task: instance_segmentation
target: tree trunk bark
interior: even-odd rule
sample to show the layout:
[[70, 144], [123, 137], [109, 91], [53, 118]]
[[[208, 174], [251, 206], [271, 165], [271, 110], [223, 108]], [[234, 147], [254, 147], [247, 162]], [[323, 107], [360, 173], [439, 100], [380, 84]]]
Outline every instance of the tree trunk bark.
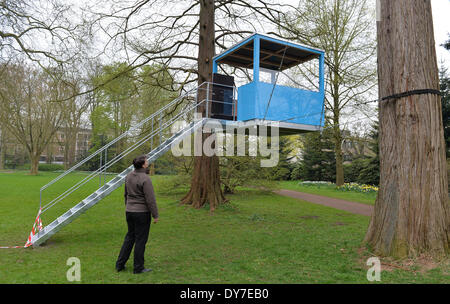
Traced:
[[3, 128], [0, 131], [0, 170], [4, 170], [5, 166], [4, 167], [5, 162], [6, 148], [6, 133]]
[[[333, 75], [332, 79], [333, 91], [333, 133], [334, 147], [336, 166], [336, 186], [340, 186], [344, 185], [344, 170], [343, 165], [342, 142], [342, 136], [340, 128], [340, 104], [339, 100], [340, 96], [340, 81], [341, 83], [339, 72], [337, 66], [333, 68]], [[338, 50], [334, 50], [334, 62], [339, 62], [339, 54]]]
[[67, 133], [65, 139], [65, 151], [64, 162], [65, 170], [69, 169], [74, 165], [75, 161], [75, 157], [77, 145], [77, 136], [78, 130], [76, 129], [68, 132]]
[[340, 186], [344, 185], [344, 176], [343, 157], [341, 145], [342, 141], [343, 140], [335, 139], [336, 146], [335, 150], [336, 168], [336, 186]]
[[[440, 97], [434, 94], [424, 94], [381, 101], [379, 114], [380, 124], [380, 188], [376, 201], [373, 215], [365, 239], [376, 254], [383, 256], [392, 256], [398, 258], [413, 257], [423, 253], [437, 257], [443, 256], [449, 252], [450, 228], [450, 217], [442, 115]], [[439, 89], [439, 84], [433, 27], [430, 1], [391, 0], [381, 0], [381, 19], [378, 23], [378, 56], [379, 94], [381, 98], [408, 91], [420, 89]]]
[[[186, 195], [181, 201], [182, 204], [187, 204], [191, 205], [195, 208], [200, 208], [209, 202], [211, 212], [220, 204], [226, 201], [221, 188], [219, 168], [219, 160], [216, 155], [208, 157], [202, 154], [202, 156], [194, 156], [194, 165], [190, 191]], [[198, 81], [199, 87], [203, 82], [212, 82], [212, 59], [215, 53], [214, 6], [214, 1], [210, 0], [200, 0], [200, 29], [199, 42], [198, 65]], [[198, 90], [198, 102], [204, 101], [206, 92], [205, 90]], [[198, 110], [205, 115], [205, 108], [202, 103]], [[206, 133], [202, 135], [202, 143], [210, 134]]]
[[66, 142], [64, 144], [64, 170], [68, 170], [70, 168], [69, 159], [69, 151], [70, 147], [69, 146], [67, 143], [67, 137], [65, 138]]
[[344, 185], [344, 169], [343, 164], [342, 141], [342, 136], [339, 124], [339, 117], [340, 113], [335, 111], [334, 116], [334, 122], [333, 133], [334, 145], [336, 165], [336, 186], [340, 186]]
[[4, 162], [5, 156], [4, 149], [5, 149], [2, 145], [0, 148], [0, 170], [4, 170], [4, 164], [5, 160]]
[[46, 153], [47, 157], [46, 158], [46, 162], [47, 164], [51, 164], [52, 162], [53, 154], [52, 156], [52, 151], [53, 145], [51, 144], [49, 144], [46, 149]]
[[[193, 173], [191, 181], [191, 188], [187, 195], [182, 200], [182, 204], [189, 204], [196, 208], [201, 208], [209, 202], [210, 210], [213, 211], [222, 203], [227, 202], [221, 188], [219, 166], [219, 160], [217, 156], [208, 157], [208, 156], [203, 155], [194, 157], [194, 164]], [[203, 136], [203, 139], [210, 135], [206, 132]]]
[[154, 163], [151, 163], [150, 166], [149, 175], [151, 176], [155, 175], [155, 167]]
[[40, 154], [38, 155], [35, 154], [37, 153], [30, 153], [30, 159], [31, 163], [30, 174], [33, 175], [37, 175], [38, 173], [39, 162]]

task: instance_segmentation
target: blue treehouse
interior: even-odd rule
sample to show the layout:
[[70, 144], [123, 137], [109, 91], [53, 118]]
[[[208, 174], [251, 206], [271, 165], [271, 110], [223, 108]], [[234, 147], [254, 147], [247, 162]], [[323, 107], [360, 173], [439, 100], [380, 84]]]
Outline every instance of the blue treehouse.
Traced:
[[[183, 94], [149, 116], [128, 131], [111, 141], [41, 188], [37, 221], [43, 213], [61, 201], [77, 203], [43, 228], [39, 226], [36, 235], [33, 230], [26, 245], [38, 246], [111, 193], [125, 182], [126, 175], [134, 169], [133, 164], [107, 181], [106, 175], [107, 169], [145, 143], [151, 141], [150, 152], [146, 153], [149, 163], [154, 162], [174, 145], [200, 128], [210, 119], [228, 127], [228, 123], [239, 131], [242, 126], [246, 133], [263, 126], [278, 124], [279, 135], [295, 134], [321, 130], [324, 123], [324, 51], [281, 40], [265, 35], [255, 33], [241, 42], [213, 58], [213, 75], [212, 88], [209, 82], [205, 83], [207, 89], [198, 87]], [[318, 82], [316, 91], [277, 85], [279, 72], [312, 60], [318, 60]], [[94, 161], [95, 157], [100, 161], [97, 169], [57, 196], [43, 201], [43, 191], [88, 161]], [[237, 97], [233, 76], [218, 74], [219, 65], [224, 65], [253, 70], [252, 81], [237, 88]], [[145, 124], [151, 124], [151, 132], [145, 133], [134, 143], [116, 156], [108, 159], [108, 149], [131, 132], [140, 133]], [[200, 108], [202, 114], [206, 113], [206, 119], [195, 120], [180, 130], [166, 138], [163, 133], [167, 133], [176, 121], [191, 114], [200, 113], [198, 105], [206, 101]], [[94, 178], [98, 178], [98, 189], [91, 193], [92, 188], [81, 188]], [[185, 99], [188, 103], [178, 112], [180, 101]], [[260, 76], [260, 72], [272, 75], [266, 79]], [[198, 99], [207, 95], [199, 104]], [[152, 145], [159, 137], [159, 144]], [[176, 113], [172, 116], [165, 114], [168, 112]], [[83, 200], [79, 201], [81, 195], [86, 195]], [[77, 195], [68, 198], [73, 192]], [[199, 89], [205, 90], [198, 94]], [[272, 128], [267, 128], [268, 134]]]
[[[213, 100], [211, 112], [211, 118], [249, 122], [254, 122], [256, 126], [272, 121], [279, 123], [280, 135], [294, 134], [321, 130], [324, 124], [324, 51], [282, 40], [266, 35], [256, 33], [242, 41], [213, 58]], [[277, 73], [315, 59], [318, 60], [319, 74], [318, 91], [308, 90], [285, 86], [277, 85]], [[237, 91], [237, 103], [233, 91], [225, 89], [234, 87], [234, 77], [218, 74], [219, 65], [227, 65], [247, 69], [253, 69], [253, 81], [239, 87]], [[270, 81], [261, 81], [260, 72], [271, 74]]]

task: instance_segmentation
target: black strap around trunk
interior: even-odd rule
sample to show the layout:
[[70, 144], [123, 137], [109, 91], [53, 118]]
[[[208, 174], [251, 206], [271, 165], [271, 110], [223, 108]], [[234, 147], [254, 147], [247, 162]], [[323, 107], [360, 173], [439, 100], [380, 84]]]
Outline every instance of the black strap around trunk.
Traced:
[[397, 99], [406, 97], [414, 95], [429, 94], [441, 95], [441, 93], [439, 90], [433, 89], [421, 89], [417, 90], [407, 91], [402, 93], [396, 94], [382, 98], [381, 100], [383, 101], [391, 99]]

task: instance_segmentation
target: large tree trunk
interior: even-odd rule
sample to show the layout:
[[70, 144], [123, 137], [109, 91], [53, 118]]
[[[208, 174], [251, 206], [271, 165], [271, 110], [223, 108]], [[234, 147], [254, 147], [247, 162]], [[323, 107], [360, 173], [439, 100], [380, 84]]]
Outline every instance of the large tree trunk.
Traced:
[[[194, 157], [194, 165], [191, 183], [191, 188], [187, 195], [182, 199], [182, 203], [191, 205], [195, 208], [200, 208], [209, 202], [210, 210], [213, 211], [221, 204], [225, 202], [226, 200], [221, 188], [219, 166], [219, 160], [217, 156], [208, 157], [208, 156], [203, 155]], [[210, 135], [206, 132], [203, 136], [203, 139]]]
[[67, 170], [71, 168], [75, 163], [75, 157], [77, 145], [77, 138], [78, 128], [76, 127], [71, 127], [74, 128], [67, 132], [65, 132], [64, 153], [64, 164], [65, 170]]
[[40, 153], [31, 152], [30, 155], [31, 166], [30, 173], [32, 175], [36, 175], [38, 174], [38, 170], [39, 164]]
[[[412, 257], [425, 253], [436, 257], [444, 255], [449, 252], [450, 229], [450, 217], [442, 117], [440, 97], [435, 94], [425, 94], [381, 101], [379, 114], [380, 124], [380, 188], [376, 201], [374, 211], [366, 237], [368, 243], [378, 255], [401, 258]], [[420, 89], [439, 89], [439, 85], [431, 9], [430, 1], [391, 0], [381, 0], [381, 20], [378, 24], [378, 57], [379, 93], [381, 98], [408, 91]]]
[[[208, 202], [210, 205], [210, 210], [213, 211], [217, 206], [226, 200], [221, 189], [219, 169], [219, 160], [216, 155], [209, 157], [202, 154], [202, 156], [194, 156], [194, 165], [190, 191], [186, 195], [180, 202], [184, 204], [189, 204], [196, 208], [200, 208]], [[210, 0], [200, 0], [200, 33], [199, 42], [198, 65], [199, 78], [198, 83], [200, 86], [203, 82], [212, 81], [212, 59], [214, 55], [215, 46], [214, 13], [214, 1]], [[199, 90], [198, 95], [198, 101], [200, 102], [205, 99], [206, 90]], [[202, 103], [198, 110], [205, 115], [205, 108]], [[206, 132], [202, 137], [202, 141], [210, 135]]]

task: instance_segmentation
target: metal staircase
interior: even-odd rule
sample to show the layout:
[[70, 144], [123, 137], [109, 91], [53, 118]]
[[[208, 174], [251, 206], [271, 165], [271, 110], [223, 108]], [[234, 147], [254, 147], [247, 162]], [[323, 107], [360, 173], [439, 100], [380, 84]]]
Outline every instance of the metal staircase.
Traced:
[[[32, 246], [39, 246], [52, 236], [111, 193], [123, 184], [127, 174], [134, 169], [132, 165], [118, 174], [114, 174], [112, 179], [106, 181], [107, 170], [131, 153], [139, 148], [143, 149], [150, 144], [150, 151], [146, 154], [150, 164], [156, 160], [170, 149], [172, 145], [177, 144], [187, 136], [189, 136], [204, 125], [208, 121], [211, 103], [218, 102], [211, 99], [211, 83], [205, 83], [200, 86], [181, 95], [151, 115], [80, 162], [41, 188], [40, 193], [40, 204], [41, 216], [51, 208], [63, 201], [73, 206], [31, 237]], [[89, 173], [85, 177], [51, 200], [43, 206], [43, 193], [56, 184], [60, 183], [88, 163], [99, 160], [99, 165], [97, 169]], [[99, 178], [98, 188], [92, 192], [87, 191], [81, 192], [95, 177]], [[130, 145], [122, 151], [116, 151], [119, 141], [129, 141]], [[172, 133], [175, 122], [185, 122], [185, 127]], [[200, 106], [204, 107], [206, 115], [202, 118], [198, 118], [196, 114]], [[108, 150], [115, 150], [114, 155], [108, 160]], [[202, 101], [198, 101], [198, 96], [205, 96]], [[158, 140], [157, 145], [153, 148], [154, 140]], [[79, 201], [83, 195], [87, 195], [84, 199]], [[198, 93], [203, 90], [202, 94]]]

